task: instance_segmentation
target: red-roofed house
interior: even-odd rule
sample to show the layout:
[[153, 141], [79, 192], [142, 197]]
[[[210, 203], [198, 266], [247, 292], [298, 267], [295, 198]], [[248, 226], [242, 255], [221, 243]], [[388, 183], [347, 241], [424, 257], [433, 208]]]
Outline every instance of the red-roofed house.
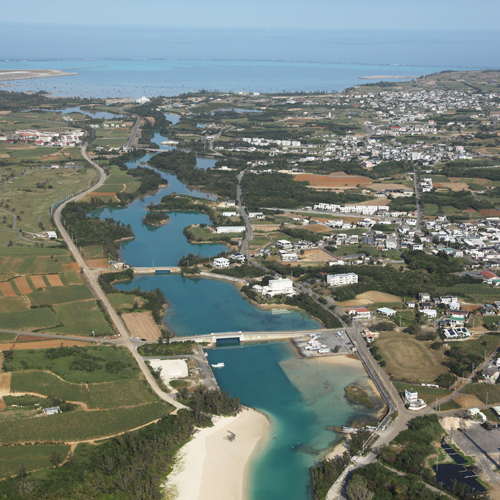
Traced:
[[495, 274], [490, 271], [486, 271], [488, 270], [480, 272], [482, 273], [480, 274], [483, 275], [486, 280], [486, 281], [490, 282], [495, 279], [499, 279], [499, 277]]
[[371, 317], [371, 313], [369, 309], [365, 308], [349, 308], [347, 313], [351, 316], [353, 316], [357, 319], [370, 319]]

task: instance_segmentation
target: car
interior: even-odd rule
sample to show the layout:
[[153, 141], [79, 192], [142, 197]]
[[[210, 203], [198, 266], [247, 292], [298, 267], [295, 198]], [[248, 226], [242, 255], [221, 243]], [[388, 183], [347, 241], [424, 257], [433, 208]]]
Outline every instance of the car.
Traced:
[[141, 338], [143, 339], [139, 339], [143, 342], [147, 342], [147, 339]]

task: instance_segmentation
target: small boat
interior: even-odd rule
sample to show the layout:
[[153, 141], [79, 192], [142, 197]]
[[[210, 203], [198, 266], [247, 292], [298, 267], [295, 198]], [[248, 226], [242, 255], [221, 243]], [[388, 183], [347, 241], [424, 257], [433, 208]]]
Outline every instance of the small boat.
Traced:
[[221, 368], [225, 366], [226, 365], [222, 362], [220, 362], [216, 364], [211, 364], [212, 368]]

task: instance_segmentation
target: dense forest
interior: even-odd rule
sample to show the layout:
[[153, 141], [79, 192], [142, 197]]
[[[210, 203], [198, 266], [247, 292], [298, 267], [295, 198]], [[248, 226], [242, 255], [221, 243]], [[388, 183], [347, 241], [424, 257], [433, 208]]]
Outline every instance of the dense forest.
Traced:
[[105, 254], [109, 253], [117, 260], [119, 251], [119, 242], [115, 241], [125, 238], [132, 238], [134, 235], [130, 226], [116, 221], [111, 218], [100, 220], [97, 216], [91, 217], [87, 215], [90, 211], [103, 206], [103, 201], [93, 197], [90, 202], [69, 202], [62, 211], [62, 218], [66, 228], [75, 241], [81, 246], [103, 244]]
[[185, 152], [178, 150], [160, 152], [149, 160], [149, 164], [157, 169], [175, 173], [179, 180], [186, 183], [191, 186], [196, 186], [223, 197], [234, 199], [236, 196], [236, 185], [237, 181], [235, 172], [196, 168], [196, 154], [193, 152]]
[[[193, 411], [179, 410], [176, 415], [171, 415], [135, 432], [130, 432], [108, 440], [98, 445], [80, 444], [64, 465], [27, 474], [21, 463], [18, 476], [0, 482], [0, 500], [61, 500], [85, 500], [89, 499], [110, 500], [159, 500], [164, 497], [159, 487], [161, 480], [171, 465], [175, 454], [194, 432], [195, 426], [211, 426], [211, 419], [200, 412], [197, 416]], [[59, 463], [65, 457], [59, 457]]]
[[296, 208], [309, 205], [313, 205], [320, 202], [336, 204], [354, 203], [366, 201], [368, 198], [366, 196], [359, 194], [328, 192], [324, 191], [320, 192], [311, 189], [307, 187], [309, 183], [307, 181], [301, 182], [294, 181], [293, 177], [287, 174], [275, 173], [265, 174], [247, 174], [243, 177], [242, 184], [242, 188], [245, 205], [249, 211], [256, 210], [262, 207], [269, 208]]

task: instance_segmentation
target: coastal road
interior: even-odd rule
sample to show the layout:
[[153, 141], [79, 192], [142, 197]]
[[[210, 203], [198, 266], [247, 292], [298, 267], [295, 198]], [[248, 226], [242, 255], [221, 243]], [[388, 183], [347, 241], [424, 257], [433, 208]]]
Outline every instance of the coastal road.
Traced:
[[125, 146], [126, 150], [127, 149], [133, 146], [141, 121], [141, 117], [137, 115], [133, 115], [136, 117], [136, 121], [134, 125], [129, 138]]
[[115, 311], [101, 287], [98, 281], [98, 273], [92, 272], [87, 265], [65, 228], [63, 224], [61, 213], [63, 209], [69, 201], [76, 201], [82, 198], [103, 184], [106, 178], [106, 174], [102, 168], [88, 157], [86, 150], [87, 144], [81, 146], [81, 153], [84, 159], [90, 163], [97, 171], [99, 175], [99, 179], [97, 183], [89, 189], [67, 200], [58, 206], [54, 211], [53, 218], [59, 233], [67, 244], [69, 250], [80, 267], [82, 272], [95, 296], [101, 301], [105, 310], [108, 314], [116, 330], [121, 336], [121, 340], [120, 344], [128, 348], [136, 361], [153, 391], [163, 400], [177, 408], [184, 408], [184, 405], [181, 404], [159, 388], [154, 378], [142, 358], [135, 349], [134, 345], [131, 340], [127, 329], [121, 318]]
[[249, 243], [253, 236], [253, 228], [247, 213], [243, 202], [241, 185], [242, 179], [246, 171], [246, 169], [238, 173], [237, 196], [237, 204], [238, 210], [241, 216], [244, 220], [246, 229], [246, 235], [241, 243], [240, 252], [244, 255], [246, 255], [248, 248]]

